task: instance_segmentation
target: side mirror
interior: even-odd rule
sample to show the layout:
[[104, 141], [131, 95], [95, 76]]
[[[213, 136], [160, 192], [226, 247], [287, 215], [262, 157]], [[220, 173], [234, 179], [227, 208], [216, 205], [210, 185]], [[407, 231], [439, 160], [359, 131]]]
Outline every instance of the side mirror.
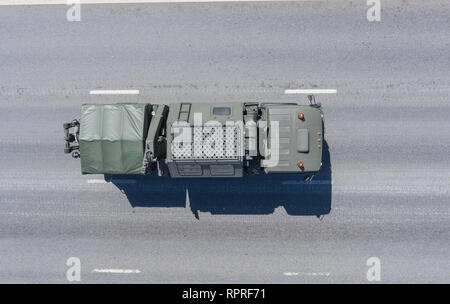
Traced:
[[321, 107], [321, 103], [316, 103], [316, 101], [314, 95], [309, 95], [307, 96], [309, 101], [310, 101], [310, 105], [314, 107]]

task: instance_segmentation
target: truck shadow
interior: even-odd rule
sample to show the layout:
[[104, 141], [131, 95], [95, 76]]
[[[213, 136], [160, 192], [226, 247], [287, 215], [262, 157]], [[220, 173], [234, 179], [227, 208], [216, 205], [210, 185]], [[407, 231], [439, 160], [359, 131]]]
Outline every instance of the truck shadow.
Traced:
[[331, 177], [331, 164], [328, 143], [323, 141], [323, 162], [321, 170], [316, 174], [313, 180], [307, 183], [303, 180], [304, 176], [297, 174], [274, 174], [268, 175], [264, 173], [246, 176], [242, 178], [188, 179], [173, 179], [169, 177], [159, 177], [155, 175], [138, 176], [124, 175], [105, 175], [105, 180], [110, 181], [125, 194], [133, 207], [185, 207], [188, 195], [190, 208], [198, 220], [198, 211], [214, 214], [272, 214], [276, 208], [282, 206], [289, 215], [313, 215], [318, 217], [330, 213], [331, 209], [332, 188]]

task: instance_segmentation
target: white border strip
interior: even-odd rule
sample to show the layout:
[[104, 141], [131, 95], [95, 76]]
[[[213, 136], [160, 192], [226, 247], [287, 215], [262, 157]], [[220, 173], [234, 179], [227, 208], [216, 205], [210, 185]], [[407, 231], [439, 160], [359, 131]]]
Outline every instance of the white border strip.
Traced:
[[283, 93], [288, 94], [336, 94], [338, 90], [334, 89], [288, 89]]
[[[145, 3], [188, 3], [225, 2], [269, 2], [274, 0], [80, 0], [80, 4], [122, 4]], [[68, 5], [69, 0], [0, 0], [0, 6], [13, 5]], [[276, 0], [274, 1], [309, 1], [307, 0]], [[71, 4], [73, 4], [74, 0], [71, 1]]]
[[92, 90], [88, 93], [91, 95], [136, 95], [140, 93], [139, 90]]
[[137, 269], [93, 269], [92, 273], [93, 272], [100, 273], [106, 273], [123, 274], [136, 274], [141, 273], [141, 271]]
[[331, 273], [329, 272], [284, 272], [283, 275], [288, 276], [297, 276], [301, 275], [310, 276], [325, 276], [327, 277], [331, 275]]

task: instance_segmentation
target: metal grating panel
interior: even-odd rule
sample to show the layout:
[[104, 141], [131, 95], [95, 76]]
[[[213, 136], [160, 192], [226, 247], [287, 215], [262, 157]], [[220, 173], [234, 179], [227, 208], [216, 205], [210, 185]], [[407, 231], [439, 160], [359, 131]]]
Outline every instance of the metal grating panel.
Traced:
[[190, 160], [194, 159], [199, 160], [212, 160], [229, 159], [233, 160], [238, 158], [241, 145], [241, 137], [239, 127], [235, 126], [207, 126], [203, 127], [191, 127], [193, 142], [184, 142], [178, 143], [172, 142], [172, 156], [174, 160]]

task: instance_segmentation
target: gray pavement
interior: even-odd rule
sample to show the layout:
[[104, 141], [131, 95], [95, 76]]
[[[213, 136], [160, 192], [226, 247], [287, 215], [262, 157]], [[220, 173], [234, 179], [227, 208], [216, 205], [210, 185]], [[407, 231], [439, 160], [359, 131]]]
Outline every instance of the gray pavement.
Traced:
[[[295, 283], [304, 282], [327, 283], [368, 283], [366, 260], [373, 256], [381, 258], [381, 282], [427, 282], [450, 283], [450, 72], [450, 6], [448, 1], [383, 1], [381, 22], [369, 23], [366, 18], [366, 1], [333, 1], [325, 2], [276, 3], [83, 5], [81, 22], [66, 22], [66, 5], [0, 7], [0, 282], [66, 282], [66, 259], [79, 256], [82, 267], [82, 282], [204, 283]], [[337, 88], [338, 94], [316, 96], [324, 108], [326, 132], [331, 164], [330, 211], [320, 220], [312, 215], [293, 215], [276, 200], [268, 211], [256, 202], [249, 207], [233, 205], [233, 212], [217, 212], [222, 208], [213, 197], [201, 201], [197, 219], [192, 211], [196, 193], [191, 188], [189, 204], [174, 198], [173, 204], [167, 204], [147, 190], [150, 203], [135, 206], [115, 183], [102, 183], [103, 176], [81, 176], [78, 162], [63, 154], [62, 123], [78, 117], [80, 103], [208, 101], [307, 101], [305, 96], [285, 96], [284, 89]], [[91, 89], [139, 89], [141, 94], [130, 96], [89, 96]], [[93, 269], [136, 269], [141, 273], [95, 273]]]

